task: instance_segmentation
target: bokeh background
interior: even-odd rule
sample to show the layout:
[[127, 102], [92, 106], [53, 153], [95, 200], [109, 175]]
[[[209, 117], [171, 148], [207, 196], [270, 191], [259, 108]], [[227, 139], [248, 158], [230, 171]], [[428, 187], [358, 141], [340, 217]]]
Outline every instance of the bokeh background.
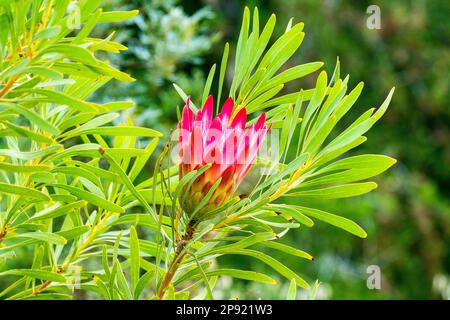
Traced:
[[[99, 91], [93, 99], [100, 101], [131, 99], [137, 102], [137, 107], [129, 112], [135, 123], [169, 133], [176, 123], [176, 109], [182, 102], [172, 86], [174, 81], [196, 100], [201, 96], [206, 77], [212, 64], [220, 62], [225, 41], [231, 42], [229, 62], [233, 57], [244, 6], [259, 7], [261, 21], [265, 21], [273, 11], [277, 16], [277, 36], [283, 32], [290, 18], [305, 23], [303, 44], [286, 67], [312, 61], [323, 61], [325, 70], [332, 73], [338, 56], [341, 63], [341, 75], [350, 74], [349, 88], [361, 81], [366, 85], [349, 120], [371, 107], [379, 106], [393, 85], [397, 88], [387, 113], [367, 135], [368, 141], [352, 153], [382, 153], [398, 159], [398, 163], [388, 172], [377, 178], [378, 190], [364, 196], [316, 204], [319, 208], [342, 214], [358, 222], [368, 233], [368, 239], [361, 239], [319, 222], [311, 229], [297, 229], [282, 239], [314, 255], [314, 263], [284, 255], [277, 257], [312, 283], [320, 281], [315, 299], [450, 299], [450, 110], [449, 106], [450, 36], [450, 2], [442, 0], [358, 1], [335, 0], [319, 1], [314, 0], [252, 1], [230, 0], [179, 1], [173, 0], [105, 0], [106, 9], [115, 10], [140, 9], [140, 15], [132, 20], [112, 27], [116, 32], [116, 39], [129, 47], [130, 51], [110, 57], [112, 63], [138, 80], [132, 84], [112, 82]], [[219, 264], [265, 272], [278, 280], [282, 287], [228, 279], [219, 280], [217, 298], [248, 298], [285, 299], [289, 284], [259, 262], [242, 258], [222, 258]], [[371, 30], [366, 27], [367, 6], [377, 4], [381, 11], [381, 30]], [[366, 283], [370, 264], [380, 266], [382, 278], [380, 290], [368, 290]], [[291, 83], [287, 90], [313, 87], [317, 73], [305, 79]], [[111, 24], [95, 31], [102, 35], [111, 33]], [[312, 298], [307, 291], [299, 293], [299, 298]], [[230, 83], [232, 73], [225, 79]]]
[[[139, 124], [169, 132], [176, 121], [176, 107], [182, 103], [172, 86], [174, 81], [194, 98], [200, 97], [207, 74], [212, 63], [220, 63], [224, 42], [230, 41], [232, 58], [240, 26], [244, 6], [259, 7], [261, 21], [266, 20], [272, 12], [278, 16], [276, 34], [280, 35], [291, 17], [305, 23], [305, 40], [290, 64], [323, 60], [325, 69], [331, 74], [338, 56], [341, 63], [341, 74], [350, 74], [350, 88], [364, 80], [365, 87], [350, 119], [370, 107], [379, 106], [392, 86], [397, 86], [394, 98], [386, 115], [368, 134], [368, 141], [353, 153], [373, 152], [382, 153], [398, 158], [398, 163], [387, 173], [377, 179], [379, 189], [362, 197], [319, 204], [323, 209], [343, 213], [361, 224], [369, 234], [368, 239], [360, 239], [327, 225], [318, 224], [312, 229], [299, 229], [283, 239], [313, 254], [316, 261], [311, 262], [285, 256], [279, 258], [313, 283], [316, 279], [321, 283], [315, 297], [321, 299], [450, 299], [450, 110], [449, 106], [450, 36], [450, 3], [446, 1], [407, 0], [395, 1], [294, 0], [272, 1], [205, 0], [199, 1], [151, 0], [118, 0], [109, 2], [113, 9], [141, 9], [141, 15], [132, 21], [116, 26], [118, 39], [130, 47], [128, 52], [114, 58], [113, 63], [138, 79], [135, 83], [108, 85], [99, 95], [100, 99], [129, 98], [136, 100], [140, 112], [133, 112]], [[219, 285], [222, 297], [283, 299], [289, 284], [278, 277], [283, 287], [248, 283], [224, 279]], [[368, 290], [366, 283], [370, 264], [379, 266], [382, 274], [381, 290]], [[369, 30], [365, 24], [369, 15], [366, 11], [370, 4], [379, 5], [381, 14], [381, 29]], [[239, 258], [219, 261], [223, 265], [246, 267], [270, 273], [259, 262]], [[293, 82], [288, 90], [297, 90], [300, 86], [311, 87], [315, 80], [314, 75], [302, 81]], [[310, 293], [304, 292], [303, 297], [308, 298]]]

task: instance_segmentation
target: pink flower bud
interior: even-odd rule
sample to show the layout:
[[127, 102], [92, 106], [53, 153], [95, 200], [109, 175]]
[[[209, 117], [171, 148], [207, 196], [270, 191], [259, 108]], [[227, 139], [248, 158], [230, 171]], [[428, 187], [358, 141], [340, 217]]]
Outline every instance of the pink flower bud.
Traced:
[[[182, 116], [178, 125], [179, 135], [179, 153], [181, 160], [179, 167], [179, 174], [180, 180], [188, 173], [209, 164], [212, 166], [205, 171], [185, 190], [181, 191], [180, 203], [184, 211], [190, 216], [194, 214], [197, 220], [213, 210], [221, 207], [232, 195], [249, 170], [256, 159], [257, 153], [270, 128], [265, 126], [266, 116], [264, 112], [255, 123], [246, 128], [247, 120], [247, 113], [245, 108], [240, 109], [233, 118], [232, 115], [234, 102], [231, 97], [226, 100], [220, 113], [213, 118], [213, 97], [209, 96], [203, 108], [195, 116], [189, 106], [190, 99], [188, 98], [182, 112]], [[217, 181], [221, 181], [207, 202], [202, 208], [198, 209], [199, 203], [208, 193]]]

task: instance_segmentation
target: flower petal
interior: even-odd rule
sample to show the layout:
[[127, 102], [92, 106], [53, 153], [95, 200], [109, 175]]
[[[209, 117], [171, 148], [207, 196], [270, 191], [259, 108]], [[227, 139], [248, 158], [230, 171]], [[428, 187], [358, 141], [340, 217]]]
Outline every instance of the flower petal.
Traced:
[[255, 126], [255, 130], [257, 131], [263, 127], [266, 119], [266, 113], [264, 113], [266, 112], [262, 113], [260, 117], [258, 119]]
[[188, 97], [185, 105], [182, 112], [181, 123], [181, 128], [184, 129], [191, 131], [192, 131], [193, 125], [193, 120], [194, 116], [192, 111], [189, 106], [190, 102], [190, 97]]
[[222, 108], [222, 112], [221, 112], [223, 119], [227, 119], [226, 121], [228, 122], [231, 117], [232, 112], [234, 104], [233, 100], [230, 96], [225, 102]]
[[246, 121], [247, 117], [246, 110], [245, 108], [242, 108], [236, 115], [233, 120], [230, 126], [232, 128], [239, 128], [243, 130], [245, 129]]
[[203, 108], [202, 113], [202, 121], [206, 123], [207, 125], [204, 127], [209, 128], [210, 123], [211, 123], [213, 111], [213, 98], [211, 94], [207, 99]]

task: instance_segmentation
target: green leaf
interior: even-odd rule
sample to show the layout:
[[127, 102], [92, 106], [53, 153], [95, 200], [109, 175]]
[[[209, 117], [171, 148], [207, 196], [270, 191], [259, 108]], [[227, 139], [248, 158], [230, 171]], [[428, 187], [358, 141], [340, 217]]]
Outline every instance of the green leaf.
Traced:
[[383, 172], [396, 163], [396, 159], [381, 155], [372, 155], [368, 154], [359, 156], [351, 157], [340, 160], [316, 172], [305, 180], [301, 185], [304, 187], [309, 187], [322, 184], [335, 183], [339, 183], [339, 184], [363, 180], [377, 175]]
[[9, 104], [0, 104], [2, 106], [4, 106], [20, 114], [30, 121], [31, 124], [35, 125], [42, 130], [47, 132], [53, 135], [57, 135], [59, 131], [50, 123], [32, 110], [21, 106], [20, 105], [8, 103]]
[[368, 138], [361, 136], [360, 136], [355, 139], [346, 144], [345, 144], [340, 147], [333, 150], [327, 150], [323, 149], [316, 157], [316, 161], [312, 164], [310, 168], [317, 167], [326, 163], [338, 157], [348, 151], [360, 145], [365, 142]]
[[292, 217], [293, 218], [298, 222], [308, 227], [312, 227], [315, 223], [310, 219], [304, 215], [293, 206], [281, 204], [270, 204], [266, 206], [268, 210], [274, 210], [274, 211], [282, 213]]
[[297, 249], [285, 244], [277, 242], [278, 241], [267, 241], [260, 243], [260, 245], [284, 252], [297, 257], [304, 258], [309, 260], [313, 260], [313, 256], [312, 256], [308, 253], [302, 250]]
[[147, 202], [143, 196], [137, 190], [128, 176], [123, 170], [120, 166], [109, 153], [107, 150], [100, 151], [100, 152], [104, 158], [105, 157], [108, 161], [113, 169], [119, 176], [122, 180], [122, 182], [126, 185], [128, 189], [136, 198], [146, 209], [149, 213], [153, 215], [154, 213], [152, 209]]
[[[54, 143], [53, 139], [48, 136], [29, 129], [26, 127], [18, 126], [10, 122], [6, 121], [1, 121], [6, 127], [10, 128], [12, 132], [16, 132], [13, 136], [17, 135], [25, 137], [31, 140], [48, 144], [50, 144]], [[3, 132], [5, 136], [9, 136], [5, 129]]]
[[360, 82], [341, 102], [334, 111], [333, 114], [336, 118], [338, 120], [342, 118], [354, 104], [360, 95], [364, 86], [364, 82]]
[[[178, 199], [180, 193], [183, 189], [188, 190], [197, 178], [204, 172], [209, 168], [211, 167], [211, 164], [202, 167], [197, 170], [194, 170], [186, 174], [186, 175], [182, 177], [178, 183], [174, 193], [174, 198]], [[185, 201], [184, 200], [185, 195], [183, 195], [181, 202]]]
[[152, 269], [151, 271], [148, 271], [140, 278], [135, 287], [134, 294], [134, 299], [137, 300], [138, 300], [143, 291], [153, 277], [155, 273]]
[[117, 267], [116, 277], [118, 285], [119, 292], [124, 298], [128, 300], [133, 300], [132, 295], [129, 287], [123, 272], [120, 262], [116, 259], [115, 261], [116, 269]]
[[[175, 89], [179, 95], [182, 99], [184, 103], [187, 101], [188, 96], [177, 84], [173, 83], [173, 85]], [[190, 102], [189, 107], [195, 112], [199, 111], [198, 110], [198, 109], [192, 101], [191, 99]]]
[[247, 106], [246, 108], [248, 113], [251, 113], [264, 108], [262, 107], [264, 103], [273, 97], [277, 94], [283, 89], [284, 85], [282, 84], [277, 86], [276, 86], [265, 92], [256, 98], [251, 101]]
[[22, 298], [18, 299], [21, 300], [47, 300], [45, 301], [54, 300], [71, 300], [74, 298], [70, 295], [61, 293], [41, 293], [38, 295], [32, 295]]
[[267, 178], [266, 180], [256, 187], [252, 193], [253, 194], [279, 181], [285, 177], [286, 176], [290, 175], [300, 168], [307, 160], [309, 158], [309, 154], [307, 153], [303, 153], [296, 158], [292, 161], [283, 169], [280, 172], [274, 173]]
[[255, 96], [256, 95], [280, 84], [283, 84], [291, 81], [305, 76], [318, 70], [323, 66], [323, 62], [311, 62], [313, 63], [308, 63], [296, 66], [286, 70], [277, 75], [268, 81], [260, 88], [255, 92]]
[[57, 232], [56, 234], [63, 237], [68, 240], [70, 240], [78, 237], [84, 234], [90, 230], [92, 229], [88, 226], [80, 226], [71, 229]]
[[[99, 157], [100, 155], [98, 151], [100, 145], [96, 144], [92, 144], [91, 143], [87, 144], [78, 144], [65, 150], [61, 152], [55, 153], [50, 156], [46, 158], [44, 162], [53, 162], [56, 160], [62, 159], [75, 156], [83, 156], [95, 158]], [[131, 156], [131, 152], [127, 153]]]
[[[221, 247], [217, 249], [213, 249], [212, 251], [206, 253], [210, 254], [218, 252], [226, 252], [229, 250], [243, 249], [258, 243], [269, 241], [275, 239], [276, 235], [272, 232], [260, 232], [262, 233], [257, 233], [252, 235], [232, 244], [226, 245]], [[197, 255], [202, 256], [202, 249], [198, 250]]]
[[370, 154], [363, 155], [355, 156], [345, 158], [335, 162], [320, 170], [316, 173], [322, 173], [341, 170], [350, 169], [373, 169], [375, 170], [379, 168], [386, 170], [396, 163], [396, 160], [390, 157], [382, 155]]
[[50, 171], [53, 167], [45, 165], [20, 165], [12, 164], [4, 162], [0, 162], [0, 170], [2, 170], [6, 172], [14, 172], [25, 173], [42, 172], [46, 172]]
[[57, 203], [45, 209], [38, 212], [29, 219], [27, 221], [29, 222], [46, 219], [55, 218], [60, 216], [65, 215], [73, 211], [74, 210], [81, 208], [87, 205], [87, 201], [76, 201], [78, 202], [71, 203], [64, 205], [59, 204], [61, 203]]
[[211, 87], [212, 82], [214, 77], [216, 68], [216, 64], [214, 64], [211, 69], [209, 73], [205, 84], [203, 93], [202, 98], [202, 106], [204, 105], [209, 94]]
[[359, 237], [363, 238], [367, 238], [367, 233], [358, 225], [354, 222], [346, 218], [329, 213], [321, 210], [310, 208], [297, 206], [303, 213], [317, 219], [328, 223], [342, 229]]
[[0, 192], [5, 193], [18, 195], [29, 198], [35, 199], [41, 201], [49, 201], [50, 197], [40, 191], [31, 188], [23, 187], [11, 184], [1, 183], [0, 184]]
[[[261, 273], [257, 272], [244, 270], [225, 268], [218, 269], [204, 273], [207, 277], [218, 276], [228, 276], [239, 279], [252, 281], [271, 284], [277, 284], [277, 282], [271, 277]], [[193, 276], [189, 279], [193, 280], [202, 276], [198, 274]]]
[[53, 146], [46, 147], [36, 151], [24, 152], [18, 151], [11, 149], [0, 149], [0, 155], [2, 155], [22, 160], [33, 160], [37, 158], [42, 158], [50, 154], [54, 154], [58, 151], [63, 148], [62, 145], [51, 145]]
[[115, 111], [119, 111], [131, 108], [135, 106], [135, 103], [132, 101], [115, 101], [117, 102], [113, 102], [105, 103], [100, 105], [102, 108], [103, 109], [109, 112]]
[[228, 41], [225, 45], [223, 54], [221, 62], [219, 78], [218, 92], [217, 99], [217, 114], [218, 112], [221, 101], [221, 98], [224, 80], [226, 70], [227, 66], [229, 51], [229, 44]]
[[53, 26], [55, 27], [50, 27], [43, 30], [37, 34], [36, 35], [34, 39], [35, 40], [44, 40], [51, 39], [57, 36], [59, 33], [61, 29], [60, 26]]
[[321, 104], [326, 95], [327, 91], [327, 75], [325, 71], [322, 71], [319, 75], [316, 82], [316, 87], [309, 103], [307, 107], [301, 124], [300, 135], [299, 140], [304, 141], [308, 134], [307, 129], [311, 122], [314, 114]]
[[78, 61], [87, 64], [91, 64], [96, 65], [97, 61], [93, 55], [89, 51], [84, 48], [80, 46], [68, 44], [55, 44], [47, 47], [36, 55], [36, 58], [48, 54], [53, 54], [55, 53], [60, 54], [64, 57], [70, 59], [74, 61]]
[[100, 185], [100, 182], [97, 176], [88, 170], [85, 169], [81, 167], [69, 166], [65, 166], [63, 167], [57, 167], [51, 170], [52, 173], [61, 173], [65, 175], [74, 177], [75, 178], [84, 178], [97, 185]]
[[102, 23], [114, 23], [123, 21], [128, 20], [133, 18], [139, 14], [139, 10], [134, 10], [130, 11], [121, 11], [103, 12], [100, 17], [99, 22]]
[[375, 120], [376, 121], [380, 119], [387, 109], [389, 105], [393, 95], [395, 88], [394, 86], [390, 91], [387, 97], [380, 107], [375, 113], [373, 116], [373, 117]]
[[13, 235], [18, 238], [24, 238], [35, 239], [40, 241], [44, 241], [52, 244], [56, 244], [63, 245], [67, 243], [67, 239], [60, 235], [53, 233], [43, 232], [40, 231], [36, 232], [25, 233], [17, 234]]
[[236, 48], [235, 61], [235, 71], [234, 69], [235, 77], [233, 78], [233, 82], [230, 89], [230, 96], [233, 97], [235, 96], [235, 91], [239, 84], [237, 80], [237, 75], [240, 68], [243, 69], [247, 66], [241, 64], [246, 48], [248, 39], [248, 35], [250, 19], [250, 11], [248, 7], [245, 7], [244, 10], [243, 19]]
[[67, 105], [72, 108], [78, 111], [87, 112], [99, 112], [99, 107], [95, 104], [78, 99], [61, 92], [48, 90], [44, 89], [33, 89], [32, 92], [46, 97], [46, 101], [61, 105]]
[[213, 195], [215, 191], [219, 186], [221, 182], [221, 178], [219, 178], [211, 187], [208, 191], [207, 193], [194, 209], [191, 215], [190, 214], [190, 219], [194, 219], [194, 218], [207, 204]]
[[0, 273], [0, 276], [7, 275], [25, 276], [33, 278], [35, 278], [43, 280], [48, 280], [54, 282], [66, 283], [66, 278], [63, 276], [59, 274], [53, 272], [41, 270], [19, 269], [12, 269]]
[[[113, 136], [124, 136], [129, 137], [133, 136], [150, 137], [162, 137], [161, 133], [155, 130], [147, 128], [139, 127], [117, 126], [119, 127], [108, 127], [104, 126], [106, 127], [90, 128], [86, 129], [76, 130], [76, 135], [89, 134], [95, 134]], [[65, 135], [65, 139], [72, 137], [74, 134]]]
[[287, 194], [284, 196], [308, 197], [312, 198], [329, 199], [344, 198], [356, 196], [364, 194], [369, 192], [376, 188], [377, 188], [377, 184], [373, 182], [366, 182], [362, 183], [357, 183], [334, 186], [311, 190], [300, 191]]
[[130, 229], [130, 247], [131, 279], [133, 291], [135, 290], [139, 280], [140, 266], [140, 256], [139, 241], [137, 233], [133, 225]]
[[263, 262], [271, 267], [276, 271], [288, 279], [295, 279], [297, 286], [307, 289], [309, 289], [308, 283], [290, 269], [284, 265], [280, 262], [269, 256], [263, 253], [257, 251], [246, 249], [242, 249], [238, 250], [231, 250], [225, 254], [232, 254], [243, 255], [253, 257]]
[[123, 82], [133, 82], [136, 80], [126, 73], [120, 71], [112, 67], [109, 64], [99, 61], [94, 65], [89, 65], [89, 69], [95, 71], [95, 74], [98, 78], [98, 73], [102, 74], [102, 75], [110, 77]]
[[83, 200], [85, 200], [91, 204], [107, 210], [112, 212], [121, 213], [126, 212], [123, 208], [112, 202], [102, 198], [96, 195], [81, 189], [74, 187], [66, 185], [60, 184], [52, 184], [53, 187], [63, 189], [70, 192], [72, 194]]
[[326, 120], [324, 124], [318, 131], [313, 134], [312, 133], [312, 138], [305, 143], [304, 147], [304, 151], [313, 154], [317, 153], [317, 152], [322, 145], [325, 140], [331, 132], [334, 127], [336, 123], [336, 119], [333, 115]]
[[295, 279], [292, 279], [290, 283], [290, 284], [287, 295], [287, 300], [295, 300], [296, 298], [297, 292], [297, 288]]

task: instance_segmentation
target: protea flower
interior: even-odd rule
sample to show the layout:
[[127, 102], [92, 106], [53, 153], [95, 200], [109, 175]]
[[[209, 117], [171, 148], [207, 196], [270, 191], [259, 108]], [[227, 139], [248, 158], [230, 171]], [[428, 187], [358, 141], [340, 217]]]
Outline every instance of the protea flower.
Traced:
[[[247, 120], [247, 113], [245, 108], [240, 109], [233, 118], [233, 98], [228, 98], [224, 104], [221, 112], [213, 118], [213, 97], [209, 96], [203, 108], [195, 116], [189, 106], [190, 101], [188, 97], [182, 112], [181, 120], [178, 125], [179, 135], [179, 153], [181, 160], [179, 167], [179, 174], [180, 180], [191, 171], [199, 169], [210, 163], [209, 168], [200, 175], [191, 185], [187, 184], [181, 192], [180, 203], [184, 211], [193, 219], [200, 220], [213, 210], [219, 208], [233, 195], [236, 189], [244, 178], [255, 160], [258, 151], [270, 128], [265, 126], [266, 114], [262, 114], [257, 121], [246, 128]], [[208, 201], [199, 208], [199, 204], [207, 195], [215, 183], [219, 184], [210, 196]]]

